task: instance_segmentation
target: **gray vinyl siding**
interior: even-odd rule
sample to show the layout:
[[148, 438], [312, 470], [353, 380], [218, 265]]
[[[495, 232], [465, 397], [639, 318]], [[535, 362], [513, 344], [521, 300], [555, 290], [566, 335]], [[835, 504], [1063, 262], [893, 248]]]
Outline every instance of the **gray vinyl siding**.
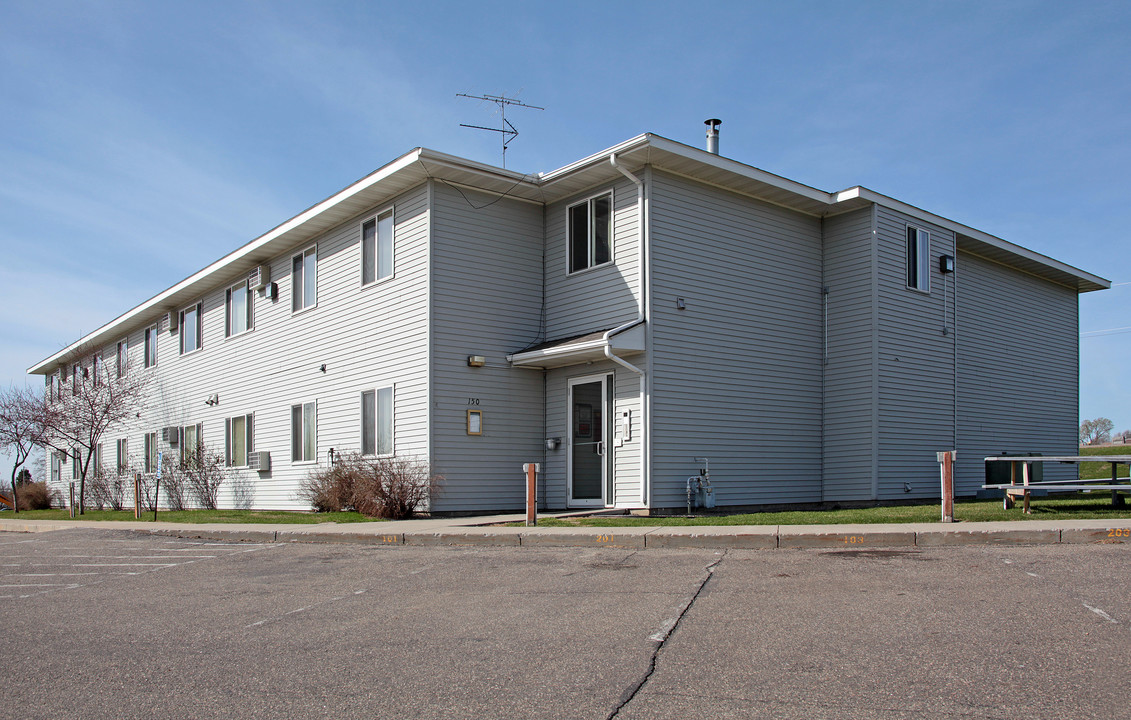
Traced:
[[[526, 347], [538, 338], [541, 320], [543, 253], [543, 210], [541, 206], [497, 197], [462, 188], [463, 196], [442, 182], [433, 184], [432, 307], [432, 369], [433, 463], [446, 480], [433, 506], [436, 511], [521, 509], [525, 502], [524, 462], [541, 462], [544, 451], [543, 377], [541, 371], [510, 367], [504, 356]], [[482, 436], [467, 435], [467, 409], [482, 411]], [[468, 355], [485, 356], [485, 367], [467, 367]]]
[[[109, 432], [104, 441], [104, 457], [112, 459], [115, 438], [125, 435], [140, 467], [145, 433], [166, 427], [201, 423], [203, 440], [210, 451], [225, 452], [225, 418], [254, 413], [254, 449], [271, 453], [271, 472], [233, 471], [253, 483], [255, 508], [309, 509], [296, 495], [300, 482], [312, 470], [325, 465], [330, 447], [336, 452], [360, 450], [360, 393], [376, 387], [394, 385], [394, 445], [397, 456], [428, 457], [427, 365], [428, 361], [428, 192], [424, 184], [320, 235], [313, 243], [307, 243], [269, 261], [272, 279], [279, 287], [276, 301], [253, 292], [253, 330], [225, 339], [225, 292], [238, 278], [202, 294], [202, 348], [198, 351], [180, 356], [178, 333], [159, 327], [158, 362], [142, 415], [127, 428]], [[362, 288], [360, 284], [360, 222], [392, 204], [395, 208], [394, 278]], [[291, 313], [291, 255], [314, 244], [318, 251], [318, 306], [298, 313]], [[304, 402], [317, 402], [317, 463], [291, 463], [290, 407]], [[144, 350], [142, 325], [128, 333], [135, 371], [141, 371]], [[220, 505], [232, 505], [232, 484], [221, 488]], [[176, 457], [179, 449], [159, 440], [160, 450]], [[213, 393], [220, 399], [216, 406], [204, 404]], [[105, 350], [112, 358], [113, 344]]]
[[[611, 328], [637, 318], [637, 294], [639, 287], [639, 220], [636, 185], [624, 179], [616, 183], [598, 186], [569, 200], [547, 205], [545, 219], [546, 339], [553, 340]], [[570, 274], [568, 268], [567, 208], [572, 204], [609, 190], [613, 190], [613, 259], [611, 263]]]
[[[560, 509], [568, 507], [568, 491], [567, 462], [569, 450], [567, 443], [568, 433], [568, 383], [570, 379], [604, 374], [613, 376], [613, 406], [611, 414], [615, 423], [620, 411], [631, 410], [631, 438], [618, 447], [611, 443], [608, 451], [612, 453], [612, 465], [614, 476], [614, 498], [606, 498], [607, 504], [625, 508], [641, 507], [640, 463], [642, 442], [642, 431], [639, 376], [609, 361], [602, 361], [591, 364], [552, 369], [547, 372], [546, 399], [546, 437], [557, 437], [561, 439], [560, 449], [546, 452], [543, 478], [544, 508]], [[642, 361], [641, 356], [633, 356], [630, 361]]]
[[[685, 480], [697, 470], [696, 456], [708, 456], [718, 505], [821, 501], [821, 493], [822, 254], [820, 219], [655, 171], [652, 198], [653, 491], [652, 507], [677, 507], [686, 503]], [[686, 310], [676, 310], [676, 297], [685, 298]]]
[[[1027, 453], [1070, 455], [1078, 454], [1078, 297], [1075, 290], [1044, 281], [963, 251], [957, 257], [959, 336], [959, 452], [956, 468], [956, 494], [973, 496], [985, 481], [984, 456]], [[1045, 479], [1073, 479], [1077, 474], [1075, 465], [1046, 464], [1043, 468]]]
[[[912, 219], [882, 206], [876, 206], [877, 253], [878, 353], [879, 402], [878, 407], [878, 498], [882, 500], [939, 497], [939, 470], [935, 452], [952, 449], [955, 444], [954, 393], [954, 342], [953, 321], [954, 277], [941, 274], [938, 259], [941, 254], [954, 254], [954, 235], [948, 230]], [[907, 288], [906, 241], [908, 224], [930, 232], [930, 293]]]
[[863, 209], [824, 220], [824, 283], [827, 288], [827, 362], [824, 369], [823, 460], [824, 501], [857, 501], [873, 499], [873, 401], [875, 394], [873, 365], [874, 301], [872, 268], [875, 257], [872, 229], [872, 208]]

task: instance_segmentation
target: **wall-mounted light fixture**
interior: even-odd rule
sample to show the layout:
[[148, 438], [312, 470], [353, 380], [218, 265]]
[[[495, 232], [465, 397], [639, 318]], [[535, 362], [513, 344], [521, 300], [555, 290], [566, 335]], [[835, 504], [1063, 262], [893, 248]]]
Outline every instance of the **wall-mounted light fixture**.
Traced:
[[546, 449], [552, 451], [557, 450], [561, 443], [561, 437], [552, 437], [550, 438], [546, 438]]
[[681, 297], [677, 297], [675, 303], [676, 301], [676, 308], [683, 311], [686, 307], [685, 299]]
[[326, 373], [327, 371], [327, 364], [323, 363], [324, 364], [321, 364], [319, 369], [322, 373]]
[[217, 405], [219, 402], [218, 394], [214, 393], [205, 400], [206, 405], [211, 407]]
[[940, 256], [940, 271], [943, 273], [950, 273], [955, 271], [955, 260], [954, 256], [944, 254]]
[[485, 366], [486, 360], [484, 356], [475, 355], [471, 355], [467, 357], [467, 365], [470, 367], [481, 367]]

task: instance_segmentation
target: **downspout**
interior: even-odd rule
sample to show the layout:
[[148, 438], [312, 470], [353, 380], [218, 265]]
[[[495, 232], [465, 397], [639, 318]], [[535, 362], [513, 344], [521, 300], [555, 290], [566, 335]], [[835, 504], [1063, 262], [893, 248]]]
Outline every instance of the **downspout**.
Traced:
[[605, 356], [610, 360], [635, 373], [639, 376], [641, 410], [640, 414], [641, 430], [641, 502], [646, 505], [650, 492], [648, 481], [650, 473], [650, 428], [648, 424], [649, 410], [649, 400], [647, 396], [646, 371], [632, 364], [613, 353], [610, 342], [611, 337], [638, 325], [646, 323], [650, 313], [648, 280], [649, 244], [650, 239], [643, 181], [619, 165], [615, 154], [611, 154], [609, 160], [611, 165], [637, 186], [638, 225], [639, 229], [638, 243], [639, 263], [638, 311], [636, 319], [605, 332], [603, 339]]

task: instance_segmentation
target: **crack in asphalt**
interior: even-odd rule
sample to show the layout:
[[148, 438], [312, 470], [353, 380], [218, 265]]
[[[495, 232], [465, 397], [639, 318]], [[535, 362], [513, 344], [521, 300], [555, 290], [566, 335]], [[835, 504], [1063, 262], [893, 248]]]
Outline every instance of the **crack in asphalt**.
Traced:
[[613, 720], [639, 693], [651, 678], [655, 671], [659, 654], [665, 647], [667, 642], [679, 626], [682, 620], [700, 595], [712, 577], [715, 570], [727, 554], [723, 550], [723, 556], [719, 558], [705, 567], [706, 574], [700, 582], [691, 596], [686, 599], [676, 616], [666, 621], [657, 632], [652, 634], [649, 638], [654, 644], [647, 669], [640, 679], [627, 689], [622, 695], [616, 707], [606, 716], [606, 720]]

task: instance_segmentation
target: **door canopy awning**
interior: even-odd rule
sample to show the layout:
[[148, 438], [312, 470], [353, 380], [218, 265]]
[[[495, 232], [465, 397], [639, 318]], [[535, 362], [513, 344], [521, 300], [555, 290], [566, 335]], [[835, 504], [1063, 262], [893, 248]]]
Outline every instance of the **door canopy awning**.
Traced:
[[626, 330], [606, 339], [607, 330], [543, 343], [507, 356], [508, 361], [514, 366], [541, 369], [555, 368], [608, 359], [605, 350], [608, 346], [614, 355], [621, 356], [628, 356], [644, 352], [645, 348], [644, 324], [640, 324]]

